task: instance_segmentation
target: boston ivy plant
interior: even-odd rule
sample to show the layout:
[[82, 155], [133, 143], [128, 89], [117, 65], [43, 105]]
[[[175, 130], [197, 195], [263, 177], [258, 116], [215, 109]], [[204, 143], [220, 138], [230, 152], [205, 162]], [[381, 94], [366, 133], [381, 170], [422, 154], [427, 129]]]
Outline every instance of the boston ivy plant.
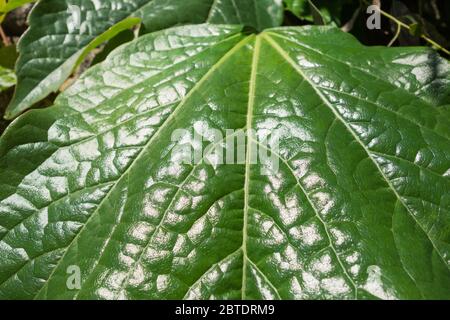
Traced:
[[[203, 24], [173, 27], [144, 35], [114, 50], [105, 61], [89, 69], [76, 83], [58, 97], [53, 107], [26, 112], [7, 129], [0, 140], [0, 299], [418, 299], [450, 299], [450, 64], [431, 49], [367, 47], [336, 27], [318, 26], [265, 28], [261, 33], [249, 33], [240, 26]], [[184, 147], [214, 146], [194, 163], [181, 162], [178, 157]], [[243, 161], [217, 161], [219, 146], [227, 151], [237, 146]], [[174, 141], [174, 132], [203, 132], [205, 139], [198, 145], [189, 133]], [[270, 157], [251, 162], [255, 149], [265, 150]], [[257, 134], [277, 133], [276, 139], [262, 143]], [[224, 142], [237, 133], [245, 134], [232, 145]], [[208, 133], [214, 130], [223, 136], [219, 140]]]

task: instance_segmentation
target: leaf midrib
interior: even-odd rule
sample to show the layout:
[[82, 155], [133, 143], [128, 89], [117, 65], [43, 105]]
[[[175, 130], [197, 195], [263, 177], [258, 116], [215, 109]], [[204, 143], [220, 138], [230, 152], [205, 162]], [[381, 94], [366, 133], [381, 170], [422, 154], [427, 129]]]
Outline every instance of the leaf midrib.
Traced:
[[242, 300], [245, 300], [246, 290], [247, 275], [246, 275], [248, 255], [247, 254], [247, 237], [248, 221], [249, 199], [250, 169], [251, 143], [250, 144], [252, 129], [253, 115], [253, 111], [255, 103], [256, 91], [256, 80], [258, 64], [260, 54], [261, 38], [256, 36], [255, 46], [253, 52], [251, 71], [249, 86], [249, 97], [247, 109], [247, 122], [246, 120], [247, 136], [246, 161], [245, 170], [244, 195], [243, 222], [243, 231], [242, 229], [243, 237], [242, 243], [243, 261], [241, 295]]

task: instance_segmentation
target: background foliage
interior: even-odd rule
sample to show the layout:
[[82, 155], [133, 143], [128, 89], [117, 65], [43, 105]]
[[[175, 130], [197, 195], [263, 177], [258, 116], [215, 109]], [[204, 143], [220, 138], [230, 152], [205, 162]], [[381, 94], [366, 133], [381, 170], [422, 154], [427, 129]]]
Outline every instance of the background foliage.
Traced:
[[[382, 28], [378, 30], [367, 30], [366, 25], [367, 15], [365, 11], [367, 4], [367, 0], [284, 0], [285, 10], [283, 25], [332, 24], [337, 25], [357, 37], [361, 43], [368, 45], [399, 46], [406, 46], [429, 45], [421, 36], [425, 36], [439, 44], [443, 48], [450, 49], [450, 1], [440, 0], [377, 0], [369, 2], [380, 3], [383, 10], [409, 26], [411, 30], [399, 29], [401, 33], [397, 34], [398, 24], [384, 15], [382, 19]], [[16, 45], [28, 27], [27, 17], [34, 4], [32, 0], [0, 0], [0, 19], [1, 25], [0, 62], [2, 82], [0, 93], [0, 135], [10, 122], [4, 119], [5, 109], [11, 101], [14, 93], [14, 76], [12, 72], [18, 56]], [[102, 61], [110, 51], [119, 45], [134, 38], [132, 30], [124, 30], [89, 54], [81, 65], [61, 87], [59, 91], [65, 90], [73, 81], [91, 65]], [[58, 93], [57, 91], [33, 106], [37, 108], [51, 105]], [[450, 58], [444, 49], [439, 52], [446, 58]]]

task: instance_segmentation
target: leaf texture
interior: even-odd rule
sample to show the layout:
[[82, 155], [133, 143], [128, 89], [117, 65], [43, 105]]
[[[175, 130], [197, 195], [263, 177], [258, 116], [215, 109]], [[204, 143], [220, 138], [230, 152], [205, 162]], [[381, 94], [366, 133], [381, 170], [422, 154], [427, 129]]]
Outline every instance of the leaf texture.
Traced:
[[[0, 142], [0, 298], [69, 299], [210, 299], [450, 299], [450, 122], [448, 104], [449, 64], [425, 48], [371, 48], [362, 46], [351, 36], [331, 27], [274, 28], [252, 36], [242, 35], [240, 27], [201, 25], [174, 28], [146, 35], [116, 50], [102, 63], [89, 70], [48, 109], [32, 111], [20, 117], [8, 128]], [[254, 164], [249, 161], [252, 135], [246, 134], [245, 161], [239, 164], [201, 163], [181, 166], [172, 153], [180, 143], [172, 142], [172, 133], [179, 128], [202, 128], [225, 129], [279, 131], [279, 149], [271, 151], [279, 161], [279, 170], [263, 175], [261, 169], [271, 165], [262, 161]], [[77, 265], [81, 272], [81, 288], [67, 288], [67, 269]]]
[[20, 55], [16, 69], [18, 77], [18, 83], [14, 98], [8, 107], [5, 117], [9, 119], [13, 118], [52, 92], [56, 91], [71, 73], [86, 49], [99, 42], [99, 37], [119, 22], [128, 17], [134, 17], [141, 18], [144, 25], [143, 29], [148, 32], [164, 29], [179, 24], [207, 22], [221, 24], [240, 24], [253, 27], [260, 30], [281, 25], [283, 17], [282, 0], [131, 0], [88, 1], [84, 0], [42, 0], [34, 8], [29, 19], [30, 28], [22, 38], [18, 47]]

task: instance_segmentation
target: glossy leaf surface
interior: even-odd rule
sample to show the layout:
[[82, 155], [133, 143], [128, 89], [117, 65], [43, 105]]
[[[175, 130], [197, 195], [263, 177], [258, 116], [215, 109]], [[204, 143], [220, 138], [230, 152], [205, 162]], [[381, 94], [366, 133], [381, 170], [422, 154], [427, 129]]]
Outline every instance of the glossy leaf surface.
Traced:
[[[429, 49], [364, 47], [349, 35], [328, 27], [277, 28], [246, 37], [238, 27], [202, 25], [175, 28], [146, 35], [114, 51], [104, 62], [92, 68], [48, 109], [31, 111], [15, 121], [0, 140], [0, 298], [73, 299], [154, 299], [175, 298], [198, 299], [218, 298], [231, 299], [371, 299], [450, 299], [450, 132], [448, 107], [449, 65]], [[174, 150], [187, 141], [173, 142], [172, 134], [179, 129], [214, 128], [228, 134], [226, 129], [254, 129], [279, 133], [279, 147], [271, 152], [279, 162], [278, 170], [269, 170], [269, 162], [250, 163], [251, 144], [244, 145], [245, 161], [237, 165], [203, 161], [193, 165], [180, 165]], [[67, 286], [76, 267], [81, 273], [80, 287]]]
[[17, 67], [18, 83], [14, 98], [8, 107], [5, 118], [13, 118], [52, 92], [57, 90], [70, 74], [80, 57], [92, 43], [98, 43], [98, 37], [104, 34], [117, 23], [128, 17], [137, 17], [142, 19], [145, 31], [149, 32], [162, 29], [179, 24], [207, 22], [221, 24], [240, 24], [253, 27], [259, 30], [281, 25], [283, 17], [283, 11], [282, 0], [130, 0], [103, 0], [99, 1], [83, 0], [42, 0], [36, 5], [30, 16], [30, 27], [21, 40], [19, 47], [20, 56]]

